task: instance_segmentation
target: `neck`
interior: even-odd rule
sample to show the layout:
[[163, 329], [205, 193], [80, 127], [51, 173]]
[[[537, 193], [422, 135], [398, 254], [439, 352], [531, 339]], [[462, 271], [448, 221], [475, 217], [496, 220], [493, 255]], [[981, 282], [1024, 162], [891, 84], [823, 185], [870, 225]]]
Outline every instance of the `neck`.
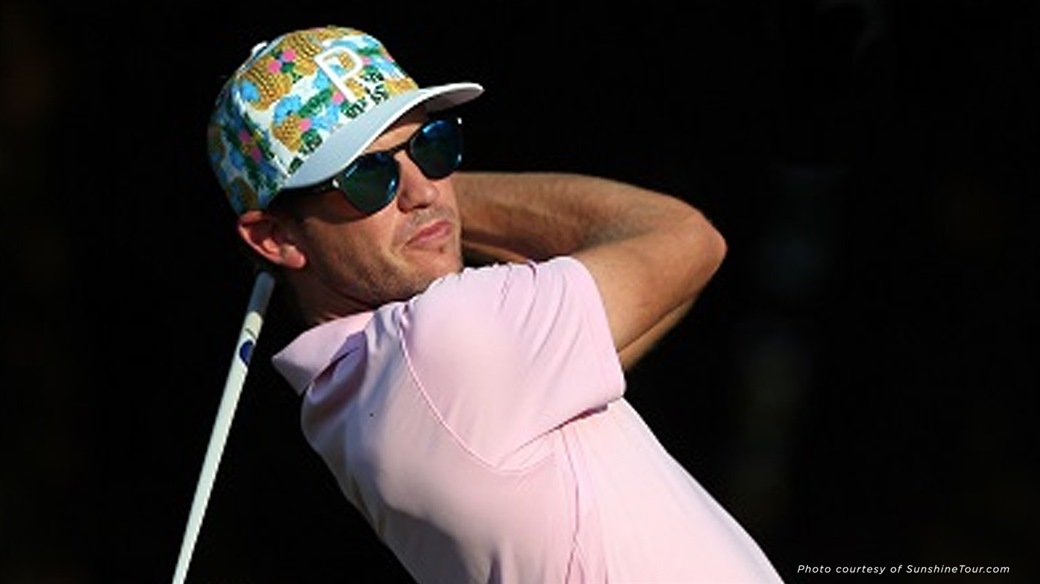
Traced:
[[303, 323], [309, 328], [336, 319], [368, 311], [374, 308], [363, 304], [355, 299], [335, 292], [327, 287], [314, 285], [314, 282], [306, 281], [306, 277], [298, 274], [292, 274], [287, 280], [293, 294], [296, 307]]

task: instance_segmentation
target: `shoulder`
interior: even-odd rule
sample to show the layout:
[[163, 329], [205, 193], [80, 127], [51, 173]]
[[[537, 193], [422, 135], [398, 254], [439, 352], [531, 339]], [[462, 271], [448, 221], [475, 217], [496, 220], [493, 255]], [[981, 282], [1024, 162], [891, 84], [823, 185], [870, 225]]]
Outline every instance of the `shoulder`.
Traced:
[[519, 343], [529, 343], [553, 330], [558, 319], [569, 316], [573, 307], [599, 303], [595, 284], [581, 263], [569, 256], [542, 262], [510, 263], [468, 269], [436, 280], [427, 290], [413, 298], [399, 308], [400, 333], [409, 347], [424, 351], [431, 350], [446, 357], [457, 349], [469, 355], [493, 352], [495, 347], [507, 350]]
[[508, 295], [521, 296], [537, 293], [550, 293], [563, 291], [561, 287], [575, 281], [586, 280], [591, 283], [591, 275], [581, 262], [571, 256], [562, 256], [541, 262], [505, 263], [473, 268], [466, 268], [460, 272], [443, 277], [433, 282], [427, 290], [413, 299], [417, 302], [429, 301], [438, 302], [457, 300], [461, 297], [479, 300], [485, 297], [499, 300]]
[[432, 283], [427, 290], [410, 300], [404, 307], [408, 314], [424, 321], [437, 320], [439, 325], [450, 326], [454, 323], [461, 327], [477, 324], [502, 318], [529, 316], [531, 312], [557, 305], [569, 296], [580, 296], [583, 301], [590, 295], [597, 295], [592, 277], [580, 262], [570, 257], [559, 257], [543, 262], [511, 263], [465, 269], [461, 272], [443, 277]]

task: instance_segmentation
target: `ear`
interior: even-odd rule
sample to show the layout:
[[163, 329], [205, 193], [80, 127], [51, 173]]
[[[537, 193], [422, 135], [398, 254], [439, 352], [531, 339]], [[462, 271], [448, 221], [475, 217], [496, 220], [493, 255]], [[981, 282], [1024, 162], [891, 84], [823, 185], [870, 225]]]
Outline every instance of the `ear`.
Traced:
[[240, 215], [237, 221], [237, 231], [246, 244], [262, 257], [274, 264], [293, 269], [303, 268], [306, 264], [306, 256], [297, 244], [297, 240], [293, 226], [288, 224], [287, 219], [259, 210], [250, 210]]

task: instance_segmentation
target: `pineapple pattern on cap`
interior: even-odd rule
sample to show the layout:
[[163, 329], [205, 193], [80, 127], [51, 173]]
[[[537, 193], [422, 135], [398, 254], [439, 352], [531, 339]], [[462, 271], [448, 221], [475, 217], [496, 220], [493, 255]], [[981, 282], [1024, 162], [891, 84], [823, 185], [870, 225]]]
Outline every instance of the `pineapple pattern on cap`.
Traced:
[[322, 27], [289, 33], [255, 49], [253, 54], [225, 84], [220, 93], [208, 130], [210, 162], [235, 212], [264, 208], [288, 179], [329, 136], [372, 107], [396, 95], [418, 89], [417, 83], [401, 69], [378, 40], [356, 29], [343, 27]]

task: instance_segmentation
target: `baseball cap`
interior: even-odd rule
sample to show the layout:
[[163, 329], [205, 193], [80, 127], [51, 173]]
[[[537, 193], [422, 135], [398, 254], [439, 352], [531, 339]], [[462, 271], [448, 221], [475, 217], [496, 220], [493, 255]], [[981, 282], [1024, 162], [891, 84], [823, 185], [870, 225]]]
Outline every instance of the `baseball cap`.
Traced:
[[210, 164], [234, 211], [240, 215], [250, 209], [264, 209], [281, 190], [319, 184], [347, 166], [399, 117], [420, 104], [430, 112], [449, 108], [476, 98], [484, 90], [478, 83], [464, 82], [422, 87], [397, 64], [379, 40], [357, 29], [334, 25], [290, 32], [255, 47], [250, 56], [223, 85], [208, 124], [207, 141]]

